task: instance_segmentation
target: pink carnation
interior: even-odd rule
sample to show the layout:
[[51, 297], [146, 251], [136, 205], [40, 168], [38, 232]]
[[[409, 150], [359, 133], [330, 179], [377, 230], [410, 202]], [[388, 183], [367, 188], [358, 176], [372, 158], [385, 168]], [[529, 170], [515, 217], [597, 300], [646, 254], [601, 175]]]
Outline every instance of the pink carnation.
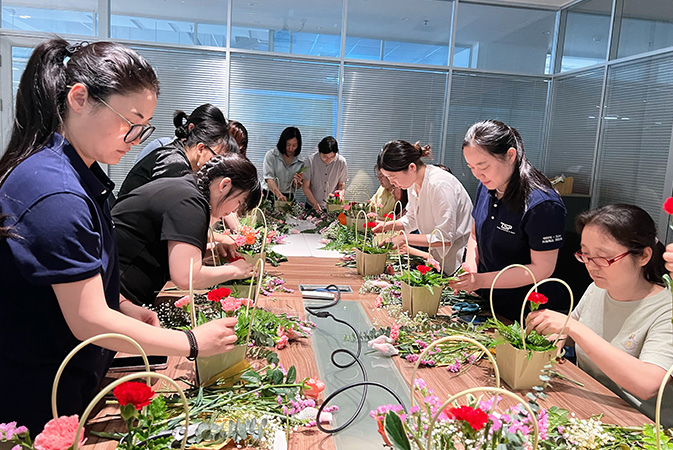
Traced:
[[284, 334], [285, 335], [281, 336], [279, 340], [276, 344], [276, 348], [279, 350], [284, 349], [287, 344], [289, 340], [288, 336]]
[[181, 308], [189, 305], [190, 303], [190, 299], [189, 295], [185, 295], [179, 299], [174, 303], [175, 307]]
[[[34, 444], [35, 450], [65, 450], [71, 447], [75, 440], [76, 431], [79, 424], [79, 418], [76, 414], [72, 416], [62, 416], [56, 419], [50, 420], [45, 426], [44, 430], [35, 439]], [[81, 447], [84, 441], [83, 433], [81, 431], [78, 447]]]
[[399, 337], [399, 330], [400, 328], [398, 324], [393, 324], [391, 327], [390, 338], [396, 341]]

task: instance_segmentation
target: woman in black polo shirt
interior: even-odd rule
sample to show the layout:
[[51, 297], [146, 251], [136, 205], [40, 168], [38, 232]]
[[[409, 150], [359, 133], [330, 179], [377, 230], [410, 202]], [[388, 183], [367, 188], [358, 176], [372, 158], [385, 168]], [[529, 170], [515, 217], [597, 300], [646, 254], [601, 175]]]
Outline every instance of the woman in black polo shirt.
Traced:
[[[452, 287], [470, 292], [477, 291], [488, 300], [490, 286], [498, 271], [507, 266], [516, 263], [527, 266], [533, 273], [538, 281], [550, 276], [555, 269], [558, 253], [563, 244], [566, 208], [548, 180], [541, 172], [531, 165], [525, 156], [522, 139], [516, 130], [501, 122], [489, 120], [474, 124], [466, 133], [463, 143], [463, 154], [468, 166], [480, 183], [477, 190], [477, 197], [472, 214], [474, 222], [467, 248], [466, 261], [470, 273], [463, 275]], [[511, 320], [518, 320], [525, 295], [533, 282], [527, 270], [513, 267], [498, 279], [498, 289], [494, 289], [494, 308], [497, 313]], [[555, 302], [559, 301], [558, 287], [548, 283], [540, 288], [549, 294], [551, 308], [560, 307]]]
[[[0, 161], [0, 302], [0, 385], [5, 387], [0, 405], [0, 423], [15, 421], [28, 427], [35, 436], [51, 417], [51, 388], [58, 367], [68, 353], [82, 341], [99, 334], [112, 332], [124, 334], [136, 340], [149, 354], [186, 356], [197, 353], [206, 356], [233, 349], [235, 320], [223, 319], [211, 322], [188, 333], [159, 328], [156, 315], [127, 301], [120, 301], [117, 251], [108, 201], [113, 185], [98, 163], [116, 164], [132, 145], [142, 143], [155, 129], [148, 123], [154, 112], [159, 86], [157, 76], [149, 64], [135, 52], [119, 44], [108, 42], [73, 45], [58, 37], [42, 43], [35, 48], [27, 64], [17, 91], [15, 119], [8, 146]], [[136, 353], [137, 348], [118, 340], [104, 340], [83, 349], [68, 364], [61, 378], [57, 403], [59, 414], [80, 414], [96, 393], [113, 355], [109, 350]]]
[[172, 280], [180, 289], [187, 289], [189, 285], [190, 260], [193, 268], [193, 287], [206, 288], [226, 280], [249, 278], [252, 274], [253, 267], [242, 259], [222, 266], [204, 266], [202, 262], [208, 240], [208, 229], [211, 219], [225, 216], [234, 211], [255, 208], [262, 194], [255, 166], [241, 155], [227, 154], [213, 157], [195, 175], [191, 174], [176, 178], [162, 178], [146, 184], [119, 199], [112, 211], [119, 250], [121, 289], [123, 295], [137, 304], [152, 305], [157, 294], [168, 280]]
[[238, 147], [236, 143], [229, 145], [229, 124], [220, 110], [211, 104], [204, 104], [195, 109], [192, 115], [188, 116], [182, 111], [176, 111], [174, 115], [175, 134], [176, 138], [170, 142], [152, 150], [135, 164], [126, 177], [119, 191], [119, 198], [124, 195], [152, 180], [165, 177], [177, 177], [198, 169], [207, 161], [216, 154], [230, 153], [238, 153]]

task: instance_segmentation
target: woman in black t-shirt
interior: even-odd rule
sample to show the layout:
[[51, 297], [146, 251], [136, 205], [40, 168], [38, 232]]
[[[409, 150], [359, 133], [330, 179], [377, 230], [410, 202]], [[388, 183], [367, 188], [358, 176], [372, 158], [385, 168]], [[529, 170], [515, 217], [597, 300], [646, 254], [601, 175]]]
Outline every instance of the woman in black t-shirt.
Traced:
[[227, 153], [239, 153], [238, 143], [229, 135], [229, 124], [220, 110], [214, 106], [207, 103], [198, 107], [189, 117], [182, 111], [176, 111], [174, 117], [175, 132], [176, 138], [169, 143], [154, 149], [136, 163], [127, 175], [119, 191], [119, 197], [125, 195], [150, 181], [164, 177], [178, 177], [195, 170], [199, 168], [215, 155]]
[[211, 218], [218, 218], [240, 209], [252, 209], [257, 205], [261, 196], [261, 190], [255, 166], [248, 160], [238, 155], [225, 154], [213, 157], [196, 173], [177, 178], [164, 178], [150, 182], [118, 200], [112, 211], [119, 251], [121, 291], [124, 296], [137, 304], [153, 304], [156, 295], [168, 280], [172, 280], [180, 289], [189, 289], [190, 259], [192, 263], [194, 289], [206, 288], [227, 280], [248, 278], [252, 275], [253, 267], [242, 259], [222, 266], [206, 266], [201, 263], [207, 244], [207, 233]]

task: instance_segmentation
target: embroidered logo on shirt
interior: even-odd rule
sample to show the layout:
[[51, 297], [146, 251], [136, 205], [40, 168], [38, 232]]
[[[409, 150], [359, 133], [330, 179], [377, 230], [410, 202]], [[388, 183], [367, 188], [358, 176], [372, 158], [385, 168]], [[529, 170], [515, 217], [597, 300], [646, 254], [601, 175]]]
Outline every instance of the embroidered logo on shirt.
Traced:
[[629, 335], [624, 345], [625, 349], [629, 349], [633, 348], [636, 344], [635, 342], [636, 338], [636, 334], [634, 333], [633, 333]]
[[514, 231], [512, 231], [513, 226], [509, 224], [503, 223], [505, 222], [500, 222], [500, 225], [497, 226], [497, 229], [501, 231], [503, 231], [510, 234], [515, 234]]
[[563, 240], [563, 236], [559, 234], [558, 235], [550, 236], [543, 236], [542, 239], [542, 244], [550, 244], [556, 242], [562, 241]]

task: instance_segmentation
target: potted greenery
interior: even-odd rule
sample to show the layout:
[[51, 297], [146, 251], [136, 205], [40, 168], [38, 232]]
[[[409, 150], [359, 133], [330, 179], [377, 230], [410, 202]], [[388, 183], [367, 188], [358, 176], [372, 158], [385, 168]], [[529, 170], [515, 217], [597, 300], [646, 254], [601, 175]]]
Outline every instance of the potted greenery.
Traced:
[[408, 312], [412, 318], [419, 312], [423, 312], [432, 317], [436, 315], [438, 310], [442, 289], [451, 279], [444, 276], [433, 267], [428, 265], [419, 265], [414, 269], [409, 269], [403, 272], [399, 278], [401, 282], [402, 304], [403, 311]]
[[326, 208], [328, 212], [338, 211], [342, 210], [345, 204], [345, 200], [344, 200], [342, 191], [337, 191], [334, 193], [330, 193], [326, 202]]
[[487, 324], [493, 326], [497, 332], [496, 341], [496, 358], [502, 379], [513, 389], [529, 389], [540, 384], [539, 376], [544, 367], [558, 355], [557, 342], [563, 332], [569, 319], [568, 315], [561, 331], [554, 340], [550, 340], [547, 336], [541, 335], [534, 330], [527, 334], [523, 326], [525, 309], [529, 303], [532, 312], [548, 301], [547, 297], [537, 292], [537, 288], [542, 284], [553, 281], [563, 284], [570, 293], [570, 312], [575, 304], [571, 288], [562, 280], [554, 278], [545, 279], [534, 284], [527, 294], [521, 310], [520, 322], [506, 325], [496, 318], [493, 306], [493, 288], [500, 275], [510, 268], [519, 267], [528, 270], [534, 281], [534, 276], [528, 268], [522, 265], [515, 264], [506, 267], [499, 272], [494, 279], [491, 286], [490, 303], [493, 316]]
[[[367, 222], [363, 224], [365, 232], [362, 242], [362, 246], [355, 249], [357, 273], [364, 276], [370, 276], [379, 275], [383, 273], [385, 269], [388, 253], [392, 246], [389, 242], [380, 246], [373, 243], [373, 234], [367, 235], [367, 230], [374, 227], [377, 224], [374, 222]], [[356, 242], [357, 240], [357, 232], [356, 234]]]

